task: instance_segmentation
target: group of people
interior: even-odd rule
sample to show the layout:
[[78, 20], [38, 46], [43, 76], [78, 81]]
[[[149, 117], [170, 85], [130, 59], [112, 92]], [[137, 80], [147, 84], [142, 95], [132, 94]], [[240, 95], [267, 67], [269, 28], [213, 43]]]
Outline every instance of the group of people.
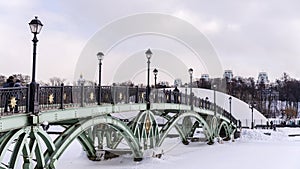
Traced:
[[9, 76], [9, 77], [3, 85], [3, 88], [16, 87], [21, 87], [21, 81], [19, 79], [15, 79], [13, 76]]
[[[6, 94], [4, 96], [0, 96], [2, 97], [1, 99], [4, 103], [4, 112], [8, 112], [8, 109], [10, 112], [15, 111], [13, 112], [18, 112], [18, 106], [19, 94], [17, 93], [11, 92], [13, 91], [9, 91], [4, 93]], [[20, 80], [19, 79], [15, 79], [13, 76], [9, 76], [9, 77], [3, 85], [3, 88], [8, 88], [21, 87], [22, 85]], [[12, 105], [11, 100], [13, 97], [15, 100], [15, 104], [13, 104]], [[9, 88], [8, 90], [10, 90]]]
[[273, 121], [270, 121], [270, 125], [269, 126], [269, 121], [267, 121], [266, 124], [266, 129], [274, 129], [272, 130], [276, 131], [276, 124], [273, 123]]

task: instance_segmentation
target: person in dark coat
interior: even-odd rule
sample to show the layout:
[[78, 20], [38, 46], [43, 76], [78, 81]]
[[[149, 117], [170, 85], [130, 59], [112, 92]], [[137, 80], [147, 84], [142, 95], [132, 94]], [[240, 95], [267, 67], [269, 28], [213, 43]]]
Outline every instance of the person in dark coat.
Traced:
[[177, 85], [173, 91], [174, 99], [174, 103], [179, 103], [179, 89], [177, 87]]
[[[8, 110], [8, 106], [10, 109], [11, 112], [13, 110], [11, 109], [13, 108], [9, 107], [9, 101], [12, 95], [11, 94], [8, 89], [8, 92], [5, 93], [5, 99], [4, 97], [5, 101], [4, 101], [5, 103], [4, 108], [4, 112], [7, 112]], [[6, 80], [6, 82], [3, 86], [3, 88], [9, 88], [14, 86], [14, 78], [15, 77], [11, 76]]]
[[16, 81], [17, 82], [15, 82], [13, 87], [21, 87], [21, 82], [18, 78]]
[[271, 121], [270, 124], [270, 129], [274, 128], [273, 127], [273, 121]]
[[15, 87], [14, 86], [14, 78], [15, 77], [11, 76], [6, 80], [6, 83], [4, 83], [3, 88]]
[[[21, 90], [20, 88], [17, 92], [16, 96], [15, 94], [16, 100], [16, 104], [14, 110], [15, 113], [18, 113], [20, 111], [18, 109], [19, 103], [21, 96]], [[19, 88], [22, 86], [21, 83], [21, 82], [18, 78], [14, 84], [14, 87]]]

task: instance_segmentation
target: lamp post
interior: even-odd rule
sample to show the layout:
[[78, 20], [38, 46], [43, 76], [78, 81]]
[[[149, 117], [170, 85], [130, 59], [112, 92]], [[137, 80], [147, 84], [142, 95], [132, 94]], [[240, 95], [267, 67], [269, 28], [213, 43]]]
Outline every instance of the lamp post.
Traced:
[[253, 110], [256, 105], [256, 104], [253, 100], [249, 106], [249, 108], [250, 108], [252, 113], [251, 118], [251, 129], [255, 128], [254, 127], [254, 123]]
[[190, 106], [192, 106], [192, 101], [193, 103], [192, 99], [193, 95], [192, 97], [192, 80], [193, 70], [191, 67], [188, 71], [190, 76]]
[[154, 76], [154, 87], [156, 90], [157, 84], [157, 78], [158, 70], [156, 68], [153, 70]]
[[150, 87], [149, 83], [150, 79], [150, 60], [152, 56], [152, 53], [150, 49], [149, 49], [144, 53], [146, 54], [147, 62], [148, 69], [147, 70], [147, 85], [146, 92], [146, 96], [147, 110], [150, 110], [150, 101], [149, 97], [150, 93]]
[[231, 107], [231, 102], [232, 104], [231, 100], [232, 102], [232, 97], [230, 95], [229, 100], [229, 106], [230, 120], [230, 125], [232, 120]]
[[216, 116], [216, 85], [213, 85], [214, 99], [214, 116]]
[[33, 57], [32, 74], [32, 80], [30, 84], [30, 88], [29, 105], [29, 112], [36, 113], [39, 111], [38, 108], [38, 101], [36, 98], [36, 93], [38, 85], [35, 81], [36, 67], [36, 49], [38, 40], [37, 38], [37, 34], [39, 34], [43, 26], [43, 25], [40, 20], [39, 21], [37, 16], [34, 16], [36, 17], [32, 20], [31, 20], [29, 24], [31, 32], [34, 34], [34, 37], [32, 41], [33, 43]]
[[185, 104], [187, 104], [187, 91], [188, 85], [189, 84], [185, 83]]
[[98, 95], [98, 105], [101, 105], [101, 74], [102, 62], [104, 55], [102, 52], [98, 52], [97, 55], [97, 57], [99, 61], [99, 81], [98, 88], [99, 86]]
[[84, 87], [85, 79], [84, 79], [82, 74], [81, 74], [79, 79], [78, 80], [78, 85], [80, 85], [80, 107], [83, 107], [84, 105]]

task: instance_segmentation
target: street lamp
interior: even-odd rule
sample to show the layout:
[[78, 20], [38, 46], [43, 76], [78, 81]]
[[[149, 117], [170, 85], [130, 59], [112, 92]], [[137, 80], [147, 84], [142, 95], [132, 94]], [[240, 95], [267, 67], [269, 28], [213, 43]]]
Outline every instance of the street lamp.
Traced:
[[214, 116], [216, 116], [216, 85], [213, 85], [214, 97]]
[[29, 24], [31, 32], [34, 34], [34, 37], [32, 41], [33, 43], [33, 57], [32, 74], [32, 80], [30, 84], [29, 108], [29, 112], [36, 113], [39, 111], [37, 106], [36, 108], [35, 105], [38, 106], [38, 101], [35, 96], [38, 85], [35, 81], [36, 67], [36, 49], [38, 40], [37, 38], [37, 34], [39, 34], [43, 26], [43, 25], [40, 20], [39, 21], [37, 16], [34, 16], [36, 17], [32, 20], [31, 20]]
[[158, 87], [157, 86], [157, 78], [158, 70], [156, 68], [153, 70], [154, 76], [154, 80], [155, 84], [154, 82], [154, 88]]
[[251, 129], [255, 128], [254, 127], [254, 121], [253, 114], [253, 110], [256, 105], [256, 104], [253, 100], [249, 106], [249, 108], [250, 108], [252, 112], [251, 125]]
[[84, 79], [82, 74], [80, 74], [80, 78], [78, 79], [78, 83], [80, 86], [80, 107], [83, 107], [84, 105], [84, 87], [85, 79]]
[[185, 83], [185, 104], [189, 104], [187, 102], [187, 91], [188, 85], [189, 84]]
[[99, 86], [98, 95], [98, 105], [101, 105], [101, 72], [102, 62], [104, 55], [102, 52], [98, 52], [97, 55], [97, 57], [99, 61], [99, 81], [98, 88]]
[[149, 49], [144, 53], [146, 54], [147, 62], [148, 69], [147, 72], [147, 83], [146, 94], [147, 110], [150, 110], [150, 101], [149, 97], [150, 93], [150, 87], [149, 83], [150, 79], [150, 60], [152, 56], [152, 53], [150, 49]]
[[230, 123], [231, 125], [232, 118], [231, 105], [232, 97], [230, 95], [229, 100], [229, 107], [230, 119]]
[[190, 106], [192, 106], [192, 96], [193, 98], [192, 93], [192, 80], [193, 70], [191, 67], [188, 71], [190, 76]]

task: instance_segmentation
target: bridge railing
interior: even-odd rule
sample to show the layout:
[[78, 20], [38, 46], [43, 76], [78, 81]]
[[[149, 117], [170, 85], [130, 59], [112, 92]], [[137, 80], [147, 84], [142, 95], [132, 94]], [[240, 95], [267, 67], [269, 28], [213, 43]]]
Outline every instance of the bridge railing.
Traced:
[[[63, 84], [60, 86], [43, 86], [39, 87], [37, 92], [38, 94], [39, 111], [44, 111], [54, 109], [62, 109], [74, 107], [79, 107], [95, 105], [98, 103], [99, 97], [99, 86], [64, 86]], [[222, 115], [226, 117], [236, 124], [237, 120], [228, 112], [224, 109], [207, 100], [176, 91], [164, 89], [152, 89], [149, 96], [150, 100], [150, 103], [171, 103], [189, 105], [203, 109], [214, 111], [218, 114]], [[122, 104], [141, 103], [145, 103], [146, 95], [146, 88], [126, 86], [101, 86], [101, 104]], [[17, 87], [15, 88], [0, 88], [0, 110], [1, 116], [17, 113], [29, 113], [29, 92], [28, 87]]]
[[[221, 115], [229, 119], [232, 123], [237, 124], [238, 122], [228, 111], [221, 107], [211, 102], [206, 99], [197, 97], [192, 95], [192, 96], [180, 92], [169, 90], [163, 90], [160, 89], [156, 90], [152, 90], [151, 93], [150, 98], [150, 102], [155, 103], [172, 103], [188, 105], [193, 105], [193, 107], [197, 107], [203, 109], [214, 111], [217, 113], [215, 114]], [[160, 101], [163, 100], [162, 102]]]
[[29, 101], [27, 96], [29, 95], [28, 91], [29, 93], [28, 87], [21, 87], [17, 88], [4, 88], [0, 89], [0, 110], [1, 116], [6, 115], [10, 115], [10, 114], [26, 112], [28, 111], [27, 109], [28, 107], [27, 106]]

